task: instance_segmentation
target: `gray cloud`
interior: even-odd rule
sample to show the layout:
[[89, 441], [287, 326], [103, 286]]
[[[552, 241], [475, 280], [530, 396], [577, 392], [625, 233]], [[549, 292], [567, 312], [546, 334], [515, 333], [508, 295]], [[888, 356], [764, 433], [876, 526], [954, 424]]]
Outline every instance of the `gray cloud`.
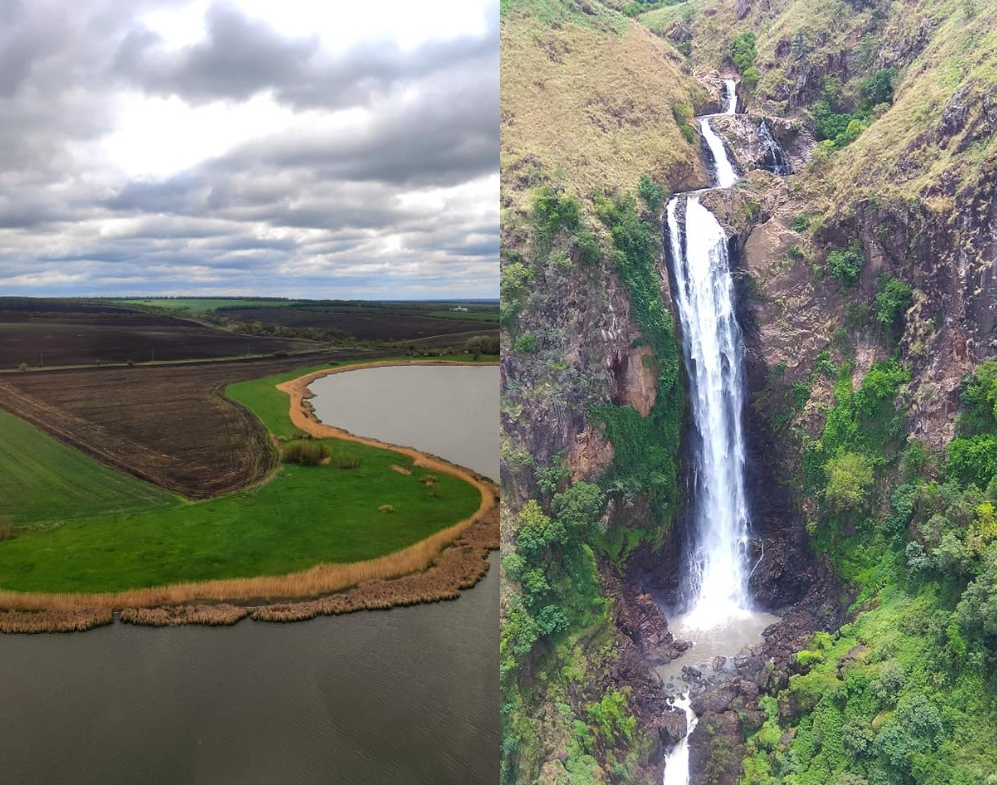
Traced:
[[[205, 20], [205, 39], [174, 51], [139, 21], [145, 11], [183, 4], [182, 0], [143, 0], [125, 5], [106, 0], [85, 0], [55, 9], [47, 4], [0, 0], [0, 231], [0, 291], [30, 294], [88, 294], [128, 292], [286, 293], [290, 296], [433, 296], [433, 292], [494, 297], [497, 290], [497, 193], [490, 192], [498, 167], [498, 84], [497, 5], [490, 9], [491, 30], [403, 50], [388, 42], [370, 42], [336, 54], [323, 50], [318, 36], [286, 37], [231, 4], [212, 5]], [[94, 143], [109, 134], [136, 89], [147, 96], [176, 96], [195, 107], [219, 100], [237, 103], [265, 93], [294, 112], [323, 112], [358, 106], [369, 113], [366, 128], [323, 133], [315, 123], [295, 125], [283, 133], [257, 139], [170, 177], [131, 179], [94, 157]], [[445, 194], [470, 187], [475, 203]]]

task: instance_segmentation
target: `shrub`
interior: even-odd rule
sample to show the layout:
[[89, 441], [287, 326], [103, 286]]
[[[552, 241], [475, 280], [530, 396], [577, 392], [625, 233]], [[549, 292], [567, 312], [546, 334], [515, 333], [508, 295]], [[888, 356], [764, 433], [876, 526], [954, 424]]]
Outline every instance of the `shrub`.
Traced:
[[846, 248], [837, 248], [828, 253], [827, 264], [829, 272], [845, 286], [851, 287], [858, 283], [860, 275], [865, 263], [864, 249], [860, 240], [856, 239]]
[[997, 436], [990, 434], [982, 434], [971, 437], [961, 437], [952, 440], [948, 446], [948, 459], [945, 469], [946, 474], [964, 484], [974, 483], [980, 488], [986, 488], [989, 483], [997, 474]]
[[329, 450], [322, 441], [310, 440], [297, 440], [289, 442], [282, 447], [282, 460], [286, 463], [294, 463], [311, 466], [318, 465], [329, 456]]
[[641, 176], [638, 187], [639, 194], [647, 206], [652, 212], [656, 213], [660, 211], [663, 205], [665, 193], [663, 187], [652, 180], [647, 174]]
[[882, 276], [879, 281], [877, 294], [875, 300], [875, 316], [877, 321], [885, 327], [892, 329], [904, 315], [912, 303], [912, 288], [904, 282], [889, 276]]
[[330, 459], [330, 463], [333, 467], [341, 469], [354, 469], [359, 467], [361, 460], [358, 456], [342, 454], [333, 454]]
[[864, 502], [873, 481], [873, 471], [871, 461], [860, 453], [846, 452], [829, 460], [826, 468], [828, 480], [825, 492], [827, 499], [832, 506], [838, 509], [854, 509]]
[[378, 509], [379, 513], [387, 514], [394, 513], [395, 509], [392, 505], [388, 504], [380, 505]]
[[732, 41], [730, 45], [730, 56], [736, 68], [744, 75], [747, 70], [752, 67], [757, 56], [756, 43], [756, 37], [754, 33], [749, 31], [742, 34]]

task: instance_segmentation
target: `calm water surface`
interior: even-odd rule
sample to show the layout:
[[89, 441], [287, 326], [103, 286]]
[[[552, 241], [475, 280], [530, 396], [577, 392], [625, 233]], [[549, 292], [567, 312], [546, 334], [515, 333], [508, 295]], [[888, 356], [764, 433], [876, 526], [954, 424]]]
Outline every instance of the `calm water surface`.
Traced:
[[316, 379], [310, 386], [316, 397], [312, 400], [317, 416], [327, 424], [345, 429], [356, 435], [374, 438], [389, 443], [412, 447], [450, 460], [494, 479], [499, 476], [499, 368], [495, 366], [397, 366], [357, 370]]
[[[242, 622], [231, 628], [143, 628], [119, 624], [81, 634], [0, 637], [0, 782], [4, 785], [134, 785], [380, 785], [497, 783], [499, 738], [498, 645], [498, 565], [493, 553], [487, 578], [453, 602], [353, 614], [285, 625]], [[498, 368], [421, 367], [374, 369], [337, 375], [312, 384], [321, 419], [359, 434], [427, 450], [488, 475], [498, 477]]]
[[490, 572], [480, 584], [453, 602], [324, 618], [284, 626], [244, 621], [231, 628], [143, 628], [119, 624], [81, 634], [0, 637], [0, 781], [7, 785], [135, 785], [274, 785], [498, 783], [498, 565], [493, 553]]

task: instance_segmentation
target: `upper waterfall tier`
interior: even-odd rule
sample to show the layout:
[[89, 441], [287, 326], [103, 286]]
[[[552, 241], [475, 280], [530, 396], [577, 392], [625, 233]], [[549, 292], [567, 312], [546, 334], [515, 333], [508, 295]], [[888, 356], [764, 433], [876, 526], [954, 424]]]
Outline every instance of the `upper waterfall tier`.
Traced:
[[728, 156], [723, 142], [710, 125], [708, 118], [699, 118], [700, 126], [714, 162], [714, 167], [717, 180], [717, 188], [728, 188], [734, 185], [739, 178]]
[[724, 82], [726, 93], [726, 105], [723, 113], [731, 115], [736, 113], [737, 109], [737, 82], [733, 79], [725, 79]]

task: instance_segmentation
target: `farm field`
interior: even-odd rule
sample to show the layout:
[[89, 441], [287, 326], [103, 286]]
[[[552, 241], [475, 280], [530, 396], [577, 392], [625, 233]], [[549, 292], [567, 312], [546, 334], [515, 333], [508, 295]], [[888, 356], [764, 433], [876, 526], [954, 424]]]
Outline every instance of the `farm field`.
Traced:
[[92, 305], [71, 301], [0, 298], [0, 369], [6, 369], [164, 361], [194, 360], [308, 350], [316, 348], [315, 342], [287, 338], [244, 336], [187, 320], [105, 305]]
[[175, 507], [181, 503], [180, 498], [156, 486], [115, 471], [48, 436], [28, 423], [4, 411], [0, 411], [0, 497], [3, 501], [0, 525], [9, 526], [14, 520], [19, 524], [53, 520], [64, 520], [113, 513], [122, 513], [153, 508]]
[[[255, 487], [210, 500], [167, 507], [48, 521], [52, 526], [19, 530], [17, 537], [0, 542], [0, 588], [19, 591], [90, 592], [116, 591], [190, 581], [282, 574], [297, 571], [322, 562], [342, 563], [369, 559], [402, 549], [474, 513], [481, 498], [476, 488], [456, 478], [439, 475], [432, 491], [422, 482], [424, 471], [412, 466], [412, 461], [394, 452], [336, 440], [323, 440], [334, 454], [332, 464], [320, 466], [280, 465], [273, 480]], [[258, 408], [272, 432], [288, 434], [293, 432], [287, 413], [287, 396], [273, 385], [304, 373], [299, 369], [234, 385], [228, 389], [233, 398]], [[23, 430], [0, 429], [0, 456], [11, 450], [10, 439], [25, 438]], [[400, 474], [392, 465], [411, 470], [411, 475]], [[383, 504], [394, 509], [390, 515], [380, 511]], [[26, 512], [12, 523], [28, 522]], [[86, 468], [90, 473], [105, 469], [97, 465]]]
[[218, 313], [228, 319], [245, 323], [256, 321], [292, 328], [312, 327], [320, 329], [340, 332], [362, 341], [410, 341], [435, 337], [453, 342], [458, 335], [472, 335], [497, 333], [498, 306], [473, 306], [482, 310], [463, 312], [453, 312], [436, 303], [369, 303], [304, 301], [281, 308], [226, 308]]
[[204, 498], [230, 492], [262, 480], [277, 462], [265, 430], [255, 416], [222, 395], [226, 385], [333, 359], [343, 361], [384, 356], [375, 352], [342, 351], [292, 357], [175, 366], [115, 367], [0, 374], [0, 407], [13, 412], [63, 442], [118, 469], [191, 498]]
[[129, 306], [140, 306], [148, 308], [155, 308], [187, 311], [192, 315], [203, 314], [219, 309], [243, 307], [286, 307], [297, 302], [293, 300], [250, 298], [151, 298], [147, 299], [129, 298], [114, 298], [106, 302]]

